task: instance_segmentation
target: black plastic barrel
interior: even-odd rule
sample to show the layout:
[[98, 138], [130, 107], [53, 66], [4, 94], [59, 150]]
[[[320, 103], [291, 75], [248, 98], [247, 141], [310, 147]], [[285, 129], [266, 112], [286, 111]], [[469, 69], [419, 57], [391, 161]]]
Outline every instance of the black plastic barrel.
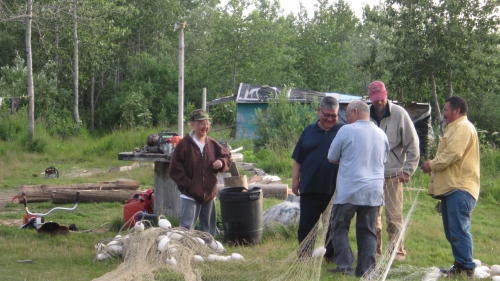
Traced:
[[263, 196], [261, 188], [255, 187], [249, 190], [243, 187], [232, 187], [221, 190], [219, 194], [220, 207], [224, 234], [227, 242], [240, 245], [254, 245], [260, 243], [262, 237], [263, 227], [263, 213], [262, 200]]

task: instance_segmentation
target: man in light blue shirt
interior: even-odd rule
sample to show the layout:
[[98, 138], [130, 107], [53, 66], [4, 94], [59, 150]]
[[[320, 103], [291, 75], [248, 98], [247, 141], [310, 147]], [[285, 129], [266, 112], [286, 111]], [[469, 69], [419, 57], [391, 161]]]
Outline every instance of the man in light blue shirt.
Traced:
[[[384, 203], [383, 195], [384, 175], [384, 166], [389, 150], [389, 145], [386, 134], [369, 120], [369, 107], [364, 101], [354, 100], [347, 106], [346, 117], [349, 124], [342, 127], [333, 141], [328, 152], [328, 158], [330, 162], [339, 164], [339, 170], [337, 180], [337, 188], [334, 200], [331, 225], [332, 239], [335, 251], [334, 258], [337, 268], [328, 270], [330, 272], [361, 276], [375, 264], [377, 243], [376, 226], [379, 209]], [[350, 224], [356, 214], [356, 235], [358, 247], [358, 261], [355, 272], [353, 267], [354, 259], [348, 236]]]

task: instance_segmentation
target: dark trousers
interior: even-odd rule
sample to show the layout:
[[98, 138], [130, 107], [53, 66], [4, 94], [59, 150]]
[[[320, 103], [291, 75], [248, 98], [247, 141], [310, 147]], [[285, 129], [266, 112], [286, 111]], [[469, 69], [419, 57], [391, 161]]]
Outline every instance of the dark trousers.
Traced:
[[360, 277], [374, 265], [376, 261], [377, 234], [377, 217], [380, 206], [361, 206], [349, 204], [334, 204], [332, 214], [332, 239], [335, 250], [334, 256], [334, 260], [338, 268], [349, 274], [354, 274], [353, 264], [354, 262], [354, 256], [352, 252], [348, 235], [351, 221], [356, 214], [356, 238], [358, 250], [358, 260], [355, 272], [356, 276]]
[[[318, 221], [330, 202], [332, 195], [315, 193], [300, 194], [300, 213], [298, 235], [299, 244], [307, 237]], [[327, 236], [325, 241], [326, 245], [325, 244], [326, 249], [325, 258], [329, 260], [333, 259], [333, 245], [330, 236], [330, 226], [324, 226], [328, 228]], [[310, 243], [307, 247], [302, 250], [302, 255], [310, 257], [313, 251], [314, 243]], [[314, 236], [312, 241], [315, 241], [316, 237]], [[324, 215], [330, 215], [329, 213]]]

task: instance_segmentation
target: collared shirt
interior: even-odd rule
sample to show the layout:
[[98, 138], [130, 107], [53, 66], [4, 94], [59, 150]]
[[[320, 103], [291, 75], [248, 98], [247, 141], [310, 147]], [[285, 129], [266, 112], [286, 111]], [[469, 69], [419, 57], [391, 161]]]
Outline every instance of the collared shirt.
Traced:
[[331, 195], [334, 193], [338, 169], [338, 165], [329, 162], [326, 156], [329, 148], [338, 131], [344, 124], [338, 123], [329, 130], [325, 131], [318, 126], [318, 121], [306, 127], [302, 133], [295, 147], [292, 157], [297, 163], [301, 164], [300, 175], [300, 194], [311, 193], [319, 193]]
[[380, 118], [377, 112], [376, 113], [376, 108], [372, 105], [370, 108], [370, 118], [371, 118], [376, 121], [378, 126], [380, 127], [380, 122], [381, 122], [383, 118], [389, 117], [391, 114], [390, 115], [389, 104], [389, 100], [384, 107], [384, 112]]
[[472, 123], [468, 121], [467, 116], [463, 116], [447, 125], [444, 136], [440, 140], [435, 158], [429, 161], [430, 167], [432, 171], [427, 192], [432, 196], [437, 197], [447, 194], [456, 189], [467, 191], [477, 200], [479, 195], [480, 187], [480, 159], [479, 144], [477, 132]]

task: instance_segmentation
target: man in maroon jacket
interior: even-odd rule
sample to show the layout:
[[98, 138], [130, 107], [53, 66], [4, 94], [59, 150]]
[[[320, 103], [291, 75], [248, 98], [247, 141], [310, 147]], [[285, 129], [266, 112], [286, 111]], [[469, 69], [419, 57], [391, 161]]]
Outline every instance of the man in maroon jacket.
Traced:
[[186, 134], [178, 144], [174, 150], [170, 164], [169, 174], [176, 183], [181, 194], [182, 205], [180, 226], [189, 230], [193, 230], [198, 219], [199, 219], [198, 229], [214, 236], [216, 228], [216, 214], [215, 199], [217, 191], [217, 173], [229, 170], [231, 164], [229, 151], [207, 135], [210, 128], [209, 116], [205, 111], [198, 109], [191, 112], [190, 119], [190, 124], [193, 129], [190, 133]]

